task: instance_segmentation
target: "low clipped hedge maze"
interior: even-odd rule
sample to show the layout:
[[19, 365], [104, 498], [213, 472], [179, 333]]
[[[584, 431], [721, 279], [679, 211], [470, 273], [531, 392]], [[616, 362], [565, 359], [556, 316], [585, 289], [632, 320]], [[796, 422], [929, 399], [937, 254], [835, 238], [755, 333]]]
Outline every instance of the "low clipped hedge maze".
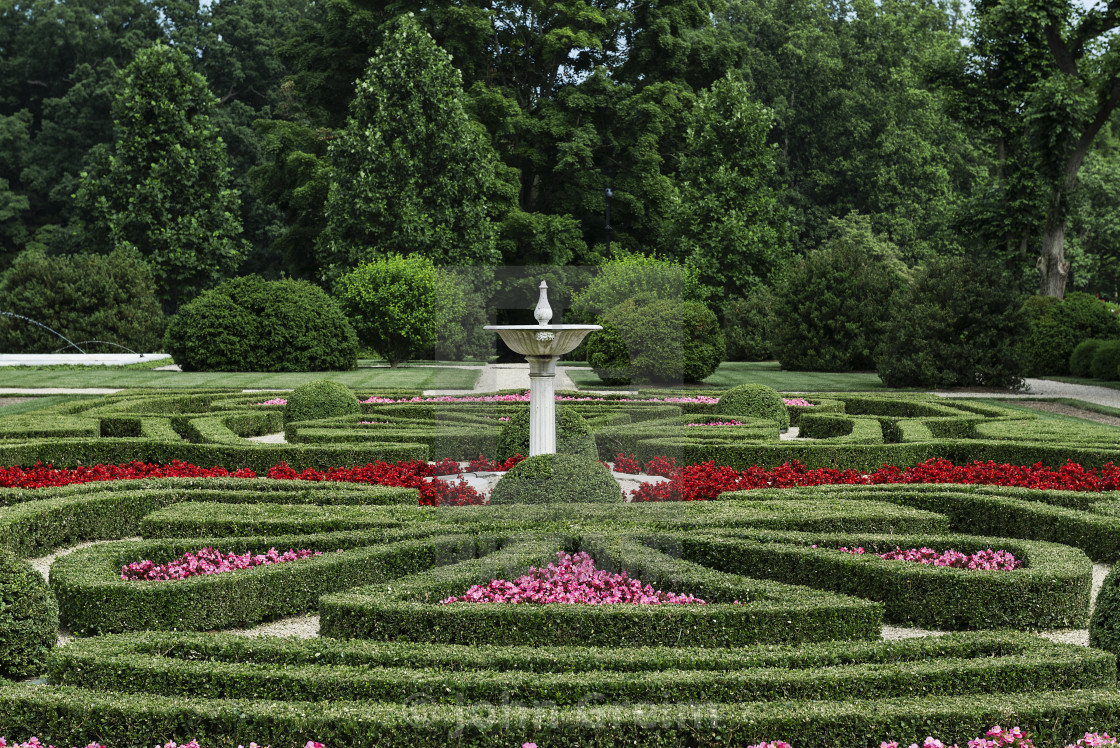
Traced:
[[[266, 478], [202, 477], [111, 481], [32, 489], [0, 488], [0, 543], [25, 559], [79, 546], [50, 566], [61, 625], [76, 638], [50, 655], [43, 681], [0, 684], [0, 734], [70, 746], [97, 741], [114, 748], [196, 738], [205, 746], [269, 745], [386, 746], [743, 746], [781, 738], [799, 748], [876, 746], [882, 738], [919, 743], [927, 735], [963, 741], [996, 724], [1021, 726], [1042, 746], [1066, 744], [1088, 729], [1120, 729], [1116, 658], [1104, 650], [1055, 643], [1030, 632], [1087, 627], [1093, 564], [1120, 558], [1120, 499], [1112, 494], [970, 485], [836, 485], [723, 493], [717, 501], [420, 507], [417, 489]], [[273, 465], [325, 468], [388, 460], [491, 457], [503, 419], [528, 406], [521, 402], [390, 402], [416, 393], [381, 393], [357, 415], [286, 424], [274, 394], [133, 392], [61, 405], [39, 418], [0, 419], [0, 463], [12, 465], [185, 461], [264, 473]], [[664, 402], [658, 402], [562, 401], [587, 421], [603, 459], [621, 452], [747, 467], [798, 460], [810, 467], [860, 468], [915, 464], [931, 457], [1061, 466], [1070, 458], [1092, 468], [1120, 458], [1115, 430], [1045, 425], [1010, 409], [920, 396], [832, 395], [789, 410], [804, 439], [780, 440], [777, 423], [722, 413], [705, 402]], [[471, 587], [551, 563], [559, 552], [588, 552], [601, 569], [628, 575], [661, 590], [699, 596], [707, 605], [584, 606], [441, 603]], [[303, 548], [322, 552], [311, 559], [172, 581], [122, 581], [121, 566], [146, 558], [161, 564], [203, 547], [238, 553]], [[1014, 571], [971, 571], [841, 553], [841, 547], [1008, 550], [1025, 564]], [[320, 637], [312, 639], [247, 638], [227, 631], [305, 613], [319, 615]], [[948, 631], [942, 637], [881, 641], [883, 623]], [[260, 444], [246, 438], [281, 431], [288, 444]]]

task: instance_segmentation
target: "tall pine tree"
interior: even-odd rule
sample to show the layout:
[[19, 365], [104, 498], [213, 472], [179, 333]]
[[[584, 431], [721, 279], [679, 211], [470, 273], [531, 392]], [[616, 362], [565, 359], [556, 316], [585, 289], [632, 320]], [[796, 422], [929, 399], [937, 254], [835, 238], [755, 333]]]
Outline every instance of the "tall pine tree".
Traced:
[[203, 77], [194, 72], [185, 54], [161, 43], [140, 51], [124, 72], [123, 89], [113, 105], [116, 144], [89, 173], [83, 173], [77, 199], [91, 218], [91, 237], [106, 249], [123, 245], [134, 245], [151, 264], [162, 304], [169, 312], [234, 271], [243, 257], [239, 194], [231, 189], [225, 147], [209, 120], [216, 102]]
[[390, 23], [382, 45], [358, 82], [346, 124], [331, 145], [332, 179], [326, 206], [327, 226], [320, 238], [320, 266], [329, 281], [359, 263], [391, 254], [421, 254], [442, 265], [491, 265], [499, 260], [492, 214], [496, 202], [512, 202], [512, 187], [499, 176], [501, 165], [482, 127], [464, 112], [461, 77], [448, 56], [419, 25], [410, 13]]

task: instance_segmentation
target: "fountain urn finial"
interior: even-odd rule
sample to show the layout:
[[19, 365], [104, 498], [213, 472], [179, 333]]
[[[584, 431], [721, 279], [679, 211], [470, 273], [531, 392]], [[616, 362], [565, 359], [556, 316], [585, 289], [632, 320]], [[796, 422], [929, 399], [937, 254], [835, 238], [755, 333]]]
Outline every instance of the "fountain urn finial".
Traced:
[[534, 311], [534, 316], [540, 326], [548, 325], [553, 315], [553, 313], [547, 297], [547, 282], [542, 280], [540, 284], [540, 294], [538, 303]]

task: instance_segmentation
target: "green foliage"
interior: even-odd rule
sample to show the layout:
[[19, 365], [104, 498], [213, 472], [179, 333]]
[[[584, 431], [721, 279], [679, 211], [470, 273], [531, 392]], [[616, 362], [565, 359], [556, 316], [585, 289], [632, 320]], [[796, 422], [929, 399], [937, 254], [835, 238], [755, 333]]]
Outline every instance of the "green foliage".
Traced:
[[1092, 376], [1092, 362], [1098, 349], [1106, 341], [1097, 339], [1090, 339], [1079, 342], [1071, 354], [1069, 362], [1069, 369], [1071, 376], [1087, 378]]
[[462, 104], [461, 77], [448, 56], [419, 25], [410, 13], [390, 22], [381, 45], [358, 83], [345, 128], [338, 133], [329, 150], [334, 171], [326, 206], [327, 227], [319, 245], [324, 275], [332, 279], [360, 262], [393, 253], [418, 254], [441, 264], [484, 264], [497, 262], [496, 233], [490, 217], [491, 203], [510, 189], [498, 175], [498, 159], [481, 128], [467, 116]]
[[[561, 405], [555, 409], [556, 449], [558, 454], [577, 455], [591, 459], [597, 458], [596, 444], [590, 428], [584, 419], [572, 408]], [[515, 455], [529, 456], [530, 452], [530, 414], [528, 408], [522, 408], [514, 412], [502, 426], [497, 440], [496, 453], [498, 459], [503, 461]]]
[[775, 288], [775, 311], [778, 321], [774, 331], [774, 353], [783, 369], [807, 371], [849, 371], [870, 369], [873, 365], [873, 355], [887, 323], [889, 299], [902, 280], [896, 248], [886, 240], [873, 234], [866, 219], [854, 215], [832, 224], [836, 235], [821, 248], [795, 261]]
[[775, 389], [761, 385], [745, 384], [734, 387], [721, 396], [716, 406], [716, 411], [723, 414], [763, 418], [776, 421], [782, 431], [790, 426], [789, 411], [782, 398]]
[[525, 459], [509, 470], [496, 484], [490, 498], [491, 505], [516, 504], [597, 503], [622, 503], [624, 499], [620, 488], [608, 469], [601, 464], [595, 456], [556, 453], [539, 455]]
[[599, 268], [585, 289], [573, 293], [571, 309], [579, 313], [600, 315], [640, 294], [659, 299], [678, 301], [702, 301], [707, 297], [708, 291], [701, 282], [695, 269], [684, 266], [674, 261], [644, 254], [619, 252]]
[[[159, 351], [165, 321], [158, 302], [150, 268], [134, 249], [121, 247], [106, 255], [49, 256], [40, 251], [28, 250], [17, 256], [12, 266], [0, 276], [0, 311], [19, 314], [54, 329], [84, 349], [101, 350], [96, 344], [85, 345], [86, 341], [105, 341], [142, 352]], [[35, 353], [51, 352], [69, 345], [63, 339], [23, 320], [0, 316], [0, 351]]]
[[1029, 326], [1023, 349], [1025, 372], [1028, 376], [1059, 375], [1068, 373], [1072, 353], [1079, 343], [1090, 338], [1108, 339], [1120, 336], [1120, 321], [1107, 305], [1090, 294], [1079, 292], [1070, 292], [1062, 299], [1051, 296], [1033, 296], [1025, 301], [1021, 311]]
[[1093, 143], [1120, 103], [1114, 92], [1120, 81], [1120, 48], [1106, 41], [1120, 24], [1114, 8], [1093, 7], [1087, 11], [1069, 0], [1045, 0], [1026, 4], [1004, 0], [977, 5], [968, 40], [951, 58], [946, 76], [956, 90], [956, 115], [982, 135], [989, 171], [977, 185], [978, 198], [970, 212], [979, 242], [1006, 246], [1006, 254], [1022, 261], [1024, 250], [1040, 249], [1036, 266], [1041, 272], [1040, 294], [1063, 297], [1071, 268], [1065, 253], [1065, 238], [1079, 173]]
[[158, 44], [140, 52], [124, 72], [123, 88], [113, 104], [117, 143], [89, 173], [84, 173], [76, 198], [91, 217], [93, 240], [104, 249], [128, 243], [139, 249], [153, 268], [160, 297], [166, 309], [172, 310], [233, 271], [243, 256], [239, 195], [231, 188], [225, 150], [210, 121], [216, 103], [203, 78], [192, 70], [190, 60], [182, 51]]
[[344, 385], [330, 380], [315, 380], [294, 389], [287, 398], [287, 403], [284, 408], [284, 421], [293, 422], [316, 420], [359, 413], [361, 409], [356, 396], [352, 390]]
[[1019, 353], [1026, 326], [1015, 307], [1018, 297], [995, 267], [964, 258], [949, 258], [931, 261], [924, 266], [913, 283], [900, 291], [890, 304], [890, 316], [881, 346], [876, 354], [878, 375], [888, 387], [911, 386], [933, 387], [960, 386], [1020, 387], [1022, 383], [1023, 368]]
[[780, 190], [774, 188], [777, 146], [767, 142], [772, 123], [772, 113], [750, 98], [747, 84], [727, 76], [699, 94], [692, 108], [679, 169], [681, 199], [677, 230], [681, 247], [679, 253], [697, 273], [703, 286], [714, 290], [715, 302], [722, 306], [729, 296], [743, 296], [753, 288], [768, 281], [789, 255], [789, 216]]
[[352, 369], [357, 363], [357, 340], [352, 327], [335, 301], [319, 288], [305, 281], [286, 280], [267, 281], [257, 276], [248, 276], [230, 280], [204, 293], [184, 306], [169, 322], [164, 341], [165, 348], [185, 371], [315, 371]]
[[[360, 342], [385, 359], [394, 367], [431, 347], [436, 340], [436, 323], [437, 273], [431, 259], [423, 255], [403, 256], [394, 254], [387, 257], [362, 264], [340, 278], [336, 286], [336, 293], [345, 311], [353, 322]], [[450, 313], [442, 310], [441, 315]]]
[[1120, 574], [1109, 571], [1097, 596], [1094, 610], [1091, 616], [1089, 626], [1090, 646], [1120, 655]]
[[1090, 372], [1093, 378], [1109, 381], [1115, 381], [1120, 380], [1120, 373], [1117, 368], [1120, 364], [1120, 340], [1105, 340], [1094, 351], [1090, 366]]
[[18, 679], [40, 676], [44, 671], [48, 654], [56, 642], [58, 625], [58, 606], [44, 578], [25, 561], [19, 558], [6, 548], [0, 548], [0, 677]]
[[725, 354], [724, 337], [714, 313], [700, 302], [659, 299], [643, 294], [615, 306], [604, 315], [604, 329], [590, 334], [588, 344], [588, 361], [603, 381], [645, 383], [698, 382], [711, 375], [718, 367]]
[[774, 293], [767, 286], [759, 286], [744, 297], [731, 297], [724, 306], [723, 330], [727, 346], [727, 359], [733, 361], [761, 361], [770, 360], [773, 356], [773, 341], [778, 319], [776, 315], [776, 299]]

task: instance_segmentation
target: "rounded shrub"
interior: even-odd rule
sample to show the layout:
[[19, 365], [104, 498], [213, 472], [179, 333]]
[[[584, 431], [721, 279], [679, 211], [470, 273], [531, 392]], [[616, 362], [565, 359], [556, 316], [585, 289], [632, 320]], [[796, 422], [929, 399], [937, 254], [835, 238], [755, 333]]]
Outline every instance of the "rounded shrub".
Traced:
[[788, 429], [790, 422], [789, 412], [782, 397], [773, 388], [758, 384], [742, 384], [734, 387], [721, 396], [716, 406], [716, 411], [721, 414], [756, 417], [776, 421], [782, 430]]
[[[0, 275], [0, 311], [18, 314], [55, 330], [85, 350], [120, 352], [120, 348], [80, 345], [86, 341], [105, 341], [141, 352], [154, 352], [160, 349], [165, 324], [151, 271], [135, 249], [121, 247], [106, 255], [83, 254], [50, 256], [41, 251], [26, 251], [18, 255], [10, 268]], [[16, 353], [49, 353], [68, 345], [63, 339], [36, 325], [19, 318], [0, 316], [0, 350]]]
[[588, 362], [600, 377], [610, 384], [697, 382], [713, 374], [724, 358], [725, 342], [715, 314], [701, 302], [684, 302], [641, 295], [621, 303], [603, 315], [604, 329], [591, 334], [588, 344]]
[[1028, 325], [1028, 332], [1023, 344], [1023, 358], [1027, 374], [1031, 376], [1070, 374], [1071, 353], [1080, 342], [1091, 338], [1106, 339], [1120, 337], [1120, 319], [1110, 309], [1108, 305], [1091, 294], [1080, 292], [1069, 292], [1064, 298], [1033, 296], [1023, 303], [1021, 312]]
[[596, 459], [580, 455], [562, 454], [546, 454], [528, 458], [510, 469], [497, 483], [490, 498], [490, 504], [609, 503], [623, 503], [624, 499], [619, 485], [607, 468]]
[[284, 411], [284, 418], [287, 423], [336, 417], [359, 413], [361, 409], [356, 396], [351, 389], [340, 383], [328, 380], [317, 380], [298, 386], [288, 396]]
[[1119, 379], [1118, 367], [1120, 367], [1120, 340], [1108, 340], [1102, 342], [1097, 348], [1093, 355], [1090, 365], [1090, 372], [1093, 378], [1109, 381], [1115, 381]]
[[4, 549], [0, 549], [0, 677], [19, 679], [37, 676], [43, 672], [48, 654], [57, 640], [59, 620], [57, 603], [46, 582], [27, 562]]
[[431, 259], [421, 255], [402, 256], [394, 254], [358, 266], [338, 280], [335, 289], [347, 314], [354, 324], [361, 342], [382, 357], [393, 367], [418, 356], [436, 342], [437, 300], [437, 271]]
[[[596, 459], [598, 455], [595, 440], [587, 423], [580, 415], [570, 408], [556, 407], [556, 447], [558, 453], [576, 455]], [[530, 412], [527, 407], [512, 414], [508, 422], [503, 423], [498, 439], [496, 448], [498, 459], [503, 461], [517, 454], [524, 456], [529, 455], [530, 445]]]
[[353, 369], [357, 361], [357, 339], [353, 329], [336, 302], [321, 289], [305, 281], [289, 280], [267, 281], [257, 276], [248, 276], [230, 280], [202, 294], [181, 308], [169, 323], [164, 340], [165, 348], [184, 371], [316, 371]]
[[932, 260], [920, 269], [913, 283], [901, 290], [890, 302], [890, 319], [876, 354], [877, 373], [888, 387], [929, 387], [962, 386], [1017, 387], [1022, 385], [1022, 342], [1026, 326], [1016, 310], [1019, 297], [997, 267], [967, 258], [957, 257]]
[[1092, 376], [1092, 361], [1099, 347], [1106, 341], [1099, 339], [1088, 339], [1081, 342], [1072, 351], [1069, 362], [1069, 371], [1072, 376], [1086, 378]]
[[836, 372], [871, 369], [874, 365], [874, 354], [889, 318], [889, 300], [902, 279], [896, 268], [877, 253], [882, 243], [868, 232], [843, 229], [840, 234], [822, 247], [791, 264], [775, 289], [775, 312], [777, 320], [774, 328], [773, 353], [784, 370], [820, 371]]
[[1096, 604], [1089, 623], [1089, 645], [1120, 656], [1120, 574], [1119, 567], [1115, 567], [1108, 574], [1096, 599]]

